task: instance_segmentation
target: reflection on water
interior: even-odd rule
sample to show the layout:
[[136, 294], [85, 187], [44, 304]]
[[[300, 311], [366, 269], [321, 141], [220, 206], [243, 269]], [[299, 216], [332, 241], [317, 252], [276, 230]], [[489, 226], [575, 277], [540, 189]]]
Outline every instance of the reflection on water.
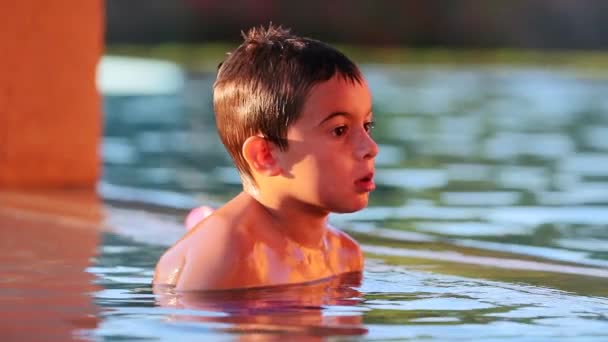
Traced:
[[[362, 286], [349, 286], [357, 293], [350, 305], [328, 303], [314, 308], [316, 316], [356, 316], [370, 338], [509, 339], [522, 335], [553, 340], [573, 338], [605, 339], [608, 326], [608, 151], [608, 81], [577, 78], [575, 72], [501, 68], [396, 67], [369, 64], [363, 68], [375, 96], [376, 138], [382, 148], [378, 157], [377, 188], [369, 208], [358, 213], [331, 216], [335, 224], [352, 232], [364, 246], [369, 258]], [[198, 203], [220, 203], [239, 191], [237, 176], [215, 133], [210, 103], [212, 75], [191, 74], [182, 93], [142, 96], [106, 96], [106, 137], [104, 143], [104, 181], [101, 190], [110, 201], [130, 201], [186, 209]], [[97, 268], [92, 269], [108, 292], [100, 292], [99, 303], [115, 311], [108, 312], [98, 333], [104, 337], [118, 336], [128, 331], [130, 336], [170, 338], [222, 331], [242, 334], [232, 312], [220, 311], [222, 297], [211, 308], [193, 307], [154, 307], [159, 299], [148, 286], [156, 256], [181, 234], [181, 212], [164, 218], [145, 210], [139, 217], [118, 205], [111, 210], [111, 224], [120, 234], [107, 236]], [[287, 318], [281, 331], [302, 327]], [[169, 318], [185, 316], [200, 317], [192, 322]], [[307, 321], [302, 311], [293, 315]], [[136, 332], [127, 327], [143, 324]]]
[[95, 275], [85, 272], [95, 255], [99, 240], [101, 202], [92, 191], [79, 191], [20, 193], [3, 190], [0, 194], [0, 337], [1, 341], [56, 341], [89, 340], [90, 332], [98, 327], [100, 308], [95, 304], [91, 294], [101, 289], [94, 283]]
[[316, 335], [362, 335], [368, 332], [362, 323], [362, 308], [356, 306], [362, 302], [362, 294], [355, 289], [361, 285], [362, 274], [348, 274], [310, 284], [290, 286], [261, 288], [247, 290], [175, 293], [170, 289], [157, 289], [156, 303], [164, 308], [184, 308], [167, 318], [172, 321], [184, 321], [225, 323], [227, 328], [222, 331], [241, 333], [268, 334], [279, 332], [293, 334]]

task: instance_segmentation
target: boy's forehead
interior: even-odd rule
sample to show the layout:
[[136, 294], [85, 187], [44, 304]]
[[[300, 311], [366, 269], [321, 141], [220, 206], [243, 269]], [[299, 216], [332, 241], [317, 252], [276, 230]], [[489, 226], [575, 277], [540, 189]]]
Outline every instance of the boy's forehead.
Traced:
[[367, 115], [371, 109], [372, 99], [367, 83], [363, 78], [360, 82], [345, 80], [341, 77], [334, 76], [332, 79], [320, 83], [314, 86], [310, 91], [304, 103], [301, 115], [307, 119], [316, 119], [323, 118], [331, 113], [340, 112], [348, 114], [362, 114]]

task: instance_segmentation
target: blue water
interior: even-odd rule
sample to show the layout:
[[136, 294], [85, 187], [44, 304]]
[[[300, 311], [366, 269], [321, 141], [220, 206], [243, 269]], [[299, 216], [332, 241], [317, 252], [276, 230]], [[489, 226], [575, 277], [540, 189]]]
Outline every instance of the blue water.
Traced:
[[[364, 65], [364, 72], [373, 91], [377, 128], [374, 133], [382, 151], [378, 157], [377, 185], [369, 208], [355, 214], [331, 216], [332, 223], [353, 235], [362, 245], [367, 257], [363, 277], [352, 275], [313, 284], [232, 292], [179, 294], [167, 289], [154, 293], [151, 284], [154, 265], [163, 251], [184, 233], [183, 220], [188, 209], [200, 204], [219, 205], [239, 191], [238, 177], [215, 134], [209, 99], [212, 75], [188, 72], [181, 88], [174, 82], [169, 92], [107, 94], [105, 101], [104, 175], [99, 189], [105, 200], [105, 228], [80, 282], [94, 286], [80, 294], [93, 297], [89, 317], [97, 322], [92, 326], [78, 321], [75, 335], [84, 340], [286, 340], [286, 336], [313, 339], [335, 337], [339, 340], [607, 341], [608, 337], [608, 100], [608, 81], [572, 70], [552, 70], [541, 68]], [[0, 282], [2, 301], [48, 292], [15, 288], [17, 280], [34, 282], [38, 269], [26, 267], [21, 270], [4, 269], [12, 275]], [[15, 218], [30, 223], [12, 223], [0, 209], [0, 224], [20, 227], [30, 237], [52, 220], [66, 229], [81, 223], [46, 216], [18, 214]], [[65, 268], [66, 258], [49, 261], [55, 275], [69, 274], [74, 277], [78, 267]], [[3, 251], [19, 258], [29, 258], [25, 252], [6, 247]], [[57, 301], [50, 307], [57, 312], [73, 310]], [[0, 317], [11, 317], [14, 313], [5, 308]]]

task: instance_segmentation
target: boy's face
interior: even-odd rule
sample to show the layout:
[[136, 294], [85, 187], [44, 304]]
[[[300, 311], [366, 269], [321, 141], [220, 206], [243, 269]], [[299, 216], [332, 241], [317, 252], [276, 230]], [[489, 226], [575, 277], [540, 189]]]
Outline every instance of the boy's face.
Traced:
[[287, 136], [288, 142], [288, 150], [278, 153], [280, 165], [284, 173], [280, 183], [284, 190], [297, 200], [329, 212], [354, 212], [367, 206], [369, 194], [375, 187], [373, 180], [374, 168], [374, 159], [378, 152], [378, 147], [370, 135], [372, 124], [372, 98], [367, 84], [364, 80], [361, 84], [349, 82], [336, 75], [331, 79], [313, 87], [304, 105], [299, 119], [289, 127]]

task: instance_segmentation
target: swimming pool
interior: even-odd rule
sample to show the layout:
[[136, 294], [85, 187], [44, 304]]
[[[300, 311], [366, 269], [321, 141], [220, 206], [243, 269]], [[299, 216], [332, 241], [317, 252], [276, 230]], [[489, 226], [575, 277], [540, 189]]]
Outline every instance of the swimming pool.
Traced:
[[355, 236], [366, 252], [366, 267], [362, 278], [352, 275], [314, 284], [233, 292], [177, 294], [168, 289], [155, 295], [150, 284], [157, 257], [182, 234], [185, 211], [198, 203], [219, 204], [238, 191], [237, 178], [214, 133], [208, 100], [209, 75], [190, 75], [183, 92], [149, 97], [124, 95], [106, 98], [106, 138], [104, 144], [104, 178], [100, 186], [103, 202], [71, 196], [3, 194], [0, 215], [2, 274], [2, 330], [4, 336], [56, 336], [59, 341], [70, 335], [85, 340], [230, 340], [237, 339], [284, 340], [286, 336], [320, 340], [328, 336], [340, 340], [463, 340], [604, 341], [608, 336], [608, 101], [605, 97], [608, 81], [582, 77], [577, 72], [534, 69], [418, 66], [411, 68], [370, 65], [363, 68], [375, 96], [376, 136], [382, 150], [378, 158], [377, 190], [368, 209], [355, 214], [331, 216], [332, 222]]

